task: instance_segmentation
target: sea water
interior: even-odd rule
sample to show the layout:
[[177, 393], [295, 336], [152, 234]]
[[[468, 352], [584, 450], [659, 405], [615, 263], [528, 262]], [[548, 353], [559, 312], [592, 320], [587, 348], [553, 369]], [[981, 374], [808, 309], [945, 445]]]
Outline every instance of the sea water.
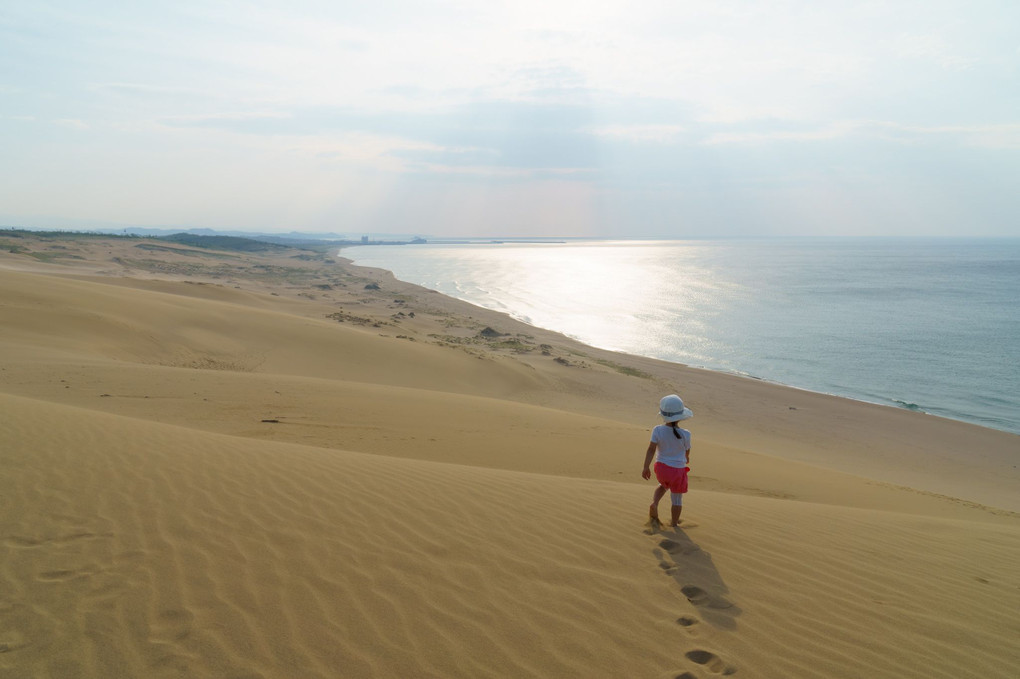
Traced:
[[341, 252], [357, 264], [388, 269], [399, 278], [484, 307], [505, 312], [532, 325], [558, 331], [594, 346], [754, 377], [801, 388], [930, 413], [1020, 434], [1020, 240], [906, 239], [777, 239], [736, 241], [589, 241], [558, 243], [483, 243], [353, 247]]

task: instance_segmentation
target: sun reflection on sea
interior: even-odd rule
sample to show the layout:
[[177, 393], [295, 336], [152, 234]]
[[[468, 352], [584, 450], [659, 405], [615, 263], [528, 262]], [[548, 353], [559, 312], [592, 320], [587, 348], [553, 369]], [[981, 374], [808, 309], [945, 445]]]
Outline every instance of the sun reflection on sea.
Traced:
[[[733, 285], [718, 280], [711, 268], [700, 261], [698, 244], [631, 242], [600, 242], [576, 244], [505, 244], [501, 246], [459, 246], [451, 263], [449, 250], [442, 252], [444, 276], [437, 276], [432, 287], [447, 292], [453, 286], [456, 295], [480, 305], [504, 311], [537, 326], [554, 328], [599, 347], [661, 356], [674, 356], [680, 347], [693, 361], [709, 341], [704, 333], [705, 323], [714, 313], [712, 301], [719, 302], [719, 290]], [[465, 282], [457, 275], [460, 268], [473, 272], [486, 270], [486, 291]], [[662, 258], [649, 257], [649, 249], [661, 246]], [[499, 291], [498, 301], [489, 290]], [[663, 318], [675, 319], [666, 326]], [[538, 299], [544, 300], [540, 306], [532, 302]]]
[[922, 404], [926, 412], [960, 418], [1009, 431], [1020, 431], [1016, 416], [1020, 369], [1015, 359], [1020, 318], [1015, 313], [1020, 252], [1016, 242], [772, 239], [739, 241], [624, 241], [431, 245], [357, 249], [356, 263], [389, 269], [400, 278], [577, 338], [589, 345], [772, 380], [815, 390], [893, 405]]

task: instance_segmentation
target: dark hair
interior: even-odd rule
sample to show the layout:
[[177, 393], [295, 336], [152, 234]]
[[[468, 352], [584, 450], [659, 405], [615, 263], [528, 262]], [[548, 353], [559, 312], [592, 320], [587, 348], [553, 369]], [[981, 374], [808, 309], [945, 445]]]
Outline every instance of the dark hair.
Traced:
[[677, 422], [675, 421], [668, 424], [673, 428], [673, 432], [676, 438], [681, 439], [682, 437], [677, 426]]

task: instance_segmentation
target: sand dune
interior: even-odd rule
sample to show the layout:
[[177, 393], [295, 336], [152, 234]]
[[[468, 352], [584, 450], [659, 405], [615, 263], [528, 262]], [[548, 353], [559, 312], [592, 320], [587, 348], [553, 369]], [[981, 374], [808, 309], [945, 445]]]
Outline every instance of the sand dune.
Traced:
[[2, 667], [58, 676], [666, 676], [736, 670], [749, 676], [1008, 676], [1017, 665], [1016, 566], [1020, 534], [1012, 527], [703, 492], [689, 506], [696, 525], [678, 533], [643, 534], [634, 515], [647, 496], [645, 487], [386, 457], [225, 436], [13, 397], [2, 397], [4, 410], [16, 424], [5, 429], [4, 628]]
[[[96, 245], [73, 267], [0, 257], [0, 627], [0, 677], [665, 677], [1013, 677], [1020, 666], [1020, 522], [1009, 501], [1013, 477], [998, 468], [1016, 452], [1017, 437], [878, 407], [867, 431], [856, 426], [874, 407], [592, 350], [537, 330], [530, 341], [544, 353], [475, 339], [479, 326], [496, 323], [513, 338], [520, 326], [405, 286], [373, 297], [356, 277], [382, 274], [329, 270], [331, 288], [244, 277], [238, 268], [229, 284], [189, 272], [190, 283], [112, 268], [132, 242]], [[682, 531], [651, 532], [641, 522], [652, 487], [637, 477], [656, 396], [680, 379], [695, 395], [693, 483]], [[929, 469], [911, 489], [915, 446], [943, 436], [974, 446], [974, 480], [960, 479], [955, 493], [939, 493]], [[863, 455], [882, 456], [883, 465], [853, 465]]]

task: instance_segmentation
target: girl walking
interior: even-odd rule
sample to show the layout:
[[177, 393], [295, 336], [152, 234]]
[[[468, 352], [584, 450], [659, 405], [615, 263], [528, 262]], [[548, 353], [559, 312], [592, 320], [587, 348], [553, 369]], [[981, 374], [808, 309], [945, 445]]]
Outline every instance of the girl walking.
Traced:
[[677, 422], [693, 417], [693, 412], [684, 406], [682, 399], [678, 395], [672, 394], [661, 399], [659, 415], [663, 418], [664, 424], [654, 427], [646, 453], [642, 475], [646, 480], [651, 478], [653, 455], [655, 459], [654, 472], [659, 484], [653, 494], [653, 501], [649, 509], [649, 520], [653, 528], [661, 526], [658, 514], [658, 504], [668, 490], [671, 495], [671, 527], [679, 526], [683, 500], [683, 495], [688, 489], [688, 464], [690, 459], [691, 437], [690, 431], [678, 427]]

